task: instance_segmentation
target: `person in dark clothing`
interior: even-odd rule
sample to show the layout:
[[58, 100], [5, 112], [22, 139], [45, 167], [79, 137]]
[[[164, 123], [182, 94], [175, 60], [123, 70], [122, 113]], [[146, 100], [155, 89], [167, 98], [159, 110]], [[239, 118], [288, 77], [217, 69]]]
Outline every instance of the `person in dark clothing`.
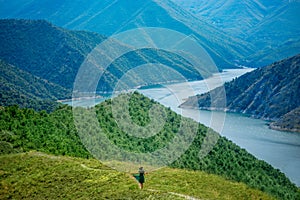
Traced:
[[140, 166], [139, 171], [139, 179], [140, 189], [143, 189], [143, 185], [145, 181], [145, 179], [144, 174], [145, 176], [145, 172], [142, 166], [141, 168]]

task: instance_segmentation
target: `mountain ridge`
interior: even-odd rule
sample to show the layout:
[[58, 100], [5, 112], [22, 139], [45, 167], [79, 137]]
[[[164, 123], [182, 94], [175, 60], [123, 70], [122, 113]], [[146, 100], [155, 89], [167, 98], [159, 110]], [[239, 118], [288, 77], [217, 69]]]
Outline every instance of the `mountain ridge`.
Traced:
[[[130, 0], [130, 1], [121, 0], [112, 2], [108, 1], [104, 1], [98, 2], [94, 0], [87, 2], [83, 5], [77, 1], [64, 0], [59, 2], [51, 3], [49, 1], [38, 2], [34, 1], [30, 2], [25, 7], [21, 4], [16, 4], [12, 1], [6, 2], [0, 11], [0, 17], [7, 18], [45, 19], [55, 24], [69, 29], [93, 31], [108, 36], [123, 31], [129, 30], [134, 28], [149, 27], [161, 27], [181, 32], [187, 35], [195, 35], [204, 47], [211, 55], [220, 69], [225, 68], [235, 67], [236, 62], [242, 62], [237, 64], [242, 64], [245, 55], [248, 55], [251, 50], [252, 45], [237, 38], [231, 37], [221, 31], [217, 30], [212, 26], [187, 13], [180, 10], [178, 6], [169, 0], [167, 2], [148, 0], [142, 2]], [[57, 4], [53, 10], [46, 8], [50, 3], [50, 7]]]
[[275, 130], [285, 131], [298, 132], [300, 133], [300, 107], [299, 107], [295, 109], [286, 114], [281, 117], [276, 121], [270, 124], [270, 127]]
[[[52, 85], [57, 85], [60, 89], [57, 88], [56, 93], [52, 91], [44, 91], [39, 93], [52, 93], [49, 97], [52, 100], [70, 99], [70, 94], [73, 88], [76, 77], [82, 64], [94, 48], [107, 38], [96, 33], [81, 31], [71, 31], [54, 25], [44, 20], [28, 20], [2, 19], [0, 22], [0, 40], [1, 44], [0, 51], [0, 59], [14, 67], [9, 67], [6, 69], [17, 70], [17, 68], [42, 80], [39, 84], [43, 83], [47, 84], [48, 82]], [[133, 75], [128, 78], [132, 89], [143, 84], [149, 85], [170, 82], [183, 81], [182, 75], [186, 80], [199, 80], [208, 75], [212, 72], [204, 71], [200, 73], [193, 65], [179, 55], [167, 51], [152, 49], [141, 49], [136, 51], [131, 51], [114, 60], [97, 83], [97, 92], [102, 93], [112, 92], [120, 79], [128, 72], [136, 67], [146, 64], [159, 64], [168, 66], [170, 69], [158, 69], [159, 66], [148, 67], [148, 70], [139, 70], [139, 78]], [[27, 81], [23, 82], [14, 83], [14, 90], [18, 89], [23, 94], [30, 91], [22, 89], [22, 85]], [[123, 44], [117, 43], [120, 48], [125, 48]], [[83, 88], [88, 92], [96, 92], [94, 91], [89, 91], [89, 88]], [[60, 94], [63, 89], [65, 91], [65, 95]], [[5, 85], [8, 80], [9, 79], [3, 79]], [[152, 73], [152, 71], [157, 71], [160, 73]], [[55, 89], [52, 87], [46, 87], [49, 89]], [[176, 75], [172, 70], [178, 72]], [[19, 106], [24, 106], [21, 102]], [[90, 76], [95, 75], [91, 72]], [[33, 80], [30, 84], [34, 84]], [[0, 100], [5, 103], [3, 99]]]
[[33, 108], [39, 110], [53, 111], [58, 105], [55, 101], [59, 99], [63, 99], [71, 96], [71, 91], [66, 89], [62, 87], [35, 76], [16, 67], [12, 65], [6, 63], [0, 59], [0, 83], [1, 81], [0, 90], [0, 106], [11, 106], [16, 104], [23, 108]]
[[[86, 56], [96, 45], [104, 39], [104, 37], [93, 33], [81, 32], [73, 32], [61, 29], [44, 20], [0, 20], [0, 39], [1, 43], [0, 54], [0, 58], [6, 62], [26, 71], [34, 75], [48, 80], [70, 90], [72, 87], [73, 81], [78, 69]], [[62, 79], [60, 75], [64, 75]]]
[[[300, 21], [295, 19], [300, 18], [298, 10], [300, 9], [300, 1], [283, 1], [277, 0], [273, 1], [261, 0], [250, 1], [250, 0], [243, 1], [233, 0], [229, 1], [221, 0], [214, 0], [206, 2], [205, 1], [189, 0], [184, 1], [180, 0], [172, 0], [174, 3], [191, 12], [200, 19], [204, 20], [220, 29], [230, 36], [235, 37], [247, 42], [255, 47], [255, 51], [248, 55], [246, 59], [250, 61], [255, 60], [256, 66], [253, 67], [259, 67], [271, 64], [277, 60], [281, 60], [285, 58], [290, 57], [296, 54], [300, 51], [299, 39], [300, 25]], [[289, 49], [289, 42], [293, 41], [297, 48]], [[277, 53], [276, 52], [280, 51], [285, 48], [285, 52]]]
[[[297, 108], [300, 104], [300, 78], [299, 80], [300, 72], [300, 53], [298, 55], [276, 62], [269, 66], [263, 67], [248, 73], [224, 85], [226, 93], [226, 107], [218, 107], [219, 103], [217, 102], [225, 99], [215, 99], [213, 105], [217, 105], [215, 108], [211, 108], [211, 103], [210, 94], [208, 93], [191, 97], [179, 107], [186, 108], [192, 108], [215, 109], [225, 110], [235, 112], [244, 113], [259, 118], [276, 121], [284, 115]], [[221, 93], [221, 88], [217, 88], [209, 92], [211, 92], [217, 95]], [[289, 123], [297, 123], [298, 116], [292, 121]]]

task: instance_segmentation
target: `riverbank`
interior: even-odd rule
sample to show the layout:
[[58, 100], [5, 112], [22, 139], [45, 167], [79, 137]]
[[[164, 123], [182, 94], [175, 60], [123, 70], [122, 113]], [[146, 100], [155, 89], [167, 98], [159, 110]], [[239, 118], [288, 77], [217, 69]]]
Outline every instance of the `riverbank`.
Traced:
[[96, 99], [100, 99], [105, 97], [98, 95], [95, 96], [81, 97], [73, 98], [69, 99], [57, 100], [57, 102], [62, 103], [70, 102], [75, 101], [91, 100]]

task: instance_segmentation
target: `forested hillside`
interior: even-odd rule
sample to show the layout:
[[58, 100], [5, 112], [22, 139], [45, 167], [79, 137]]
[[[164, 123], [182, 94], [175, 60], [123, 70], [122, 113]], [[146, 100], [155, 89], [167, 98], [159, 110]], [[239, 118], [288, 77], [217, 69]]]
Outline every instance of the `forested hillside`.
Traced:
[[30, 20], [12, 20], [0, 20], [0, 40], [1, 44], [0, 51], [0, 58], [9, 64], [11, 64], [31, 74], [61, 86], [66, 89], [72, 89], [74, 80], [77, 73], [78, 69], [84, 60], [86, 55], [99, 43], [105, 38], [95, 33], [69, 31], [55, 26], [43, 20], [38, 20], [34, 21]]
[[134, 0], [120, 0], [116, 1], [102, 0], [101, 1], [93, 0], [83, 2], [79, 0], [51, 0], [37, 1], [3, 0], [3, 4], [0, 8], [0, 18], [7, 18], [38, 19], [45, 19], [57, 25], [68, 29], [77, 30], [85, 30], [99, 33], [107, 36], [134, 28], [143, 27], [162, 27], [181, 32], [187, 35], [193, 35], [213, 58], [219, 68], [224, 68], [233, 67], [237, 64], [252, 67], [259, 67], [271, 64], [271, 63], [294, 55], [299, 52], [300, 42], [299, 33], [299, 11], [300, 3], [296, 0], [276, 0], [272, 1], [266, 0], [247, 0], [243, 1], [235, 0], [228, 1], [224, 0], [198, 1], [200, 0], [163, 0], [165, 1], [151, 0], [136, 1]]
[[[283, 173], [275, 169], [270, 165], [257, 159], [247, 152], [221, 136], [213, 149], [207, 156], [202, 159], [199, 158], [199, 151], [206, 134], [218, 134], [210, 131], [202, 125], [195, 122], [190, 119], [184, 118], [172, 111], [137, 93], [133, 93], [130, 99], [131, 109], [130, 114], [134, 123], [136, 123], [143, 127], [149, 123], [149, 118], [148, 111], [154, 104], [165, 110], [166, 116], [166, 122], [162, 130], [156, 135], [143, 139], [126, 134], [117, 124], [112, 113], [112, 100], [108, 100], [91, 109], [75, 108], [86, 112], [97, 113], [99, 124], [102, 128], [103, 132], [112, 143], [120, 148], [130, 152], [141, 153], [150, 153], [165, 146], [179, 132], [180, 123], [189, 124], [189, 127], [197, 127], [198, 132], [191, 145], [186, 152], [176, 161], [171, 164], [172, 167], [206, 171], [206, 172], [220, 175], [228, 179], [245, 183], [249, 186], [261, 190], [279, 198], [286, 199], [294, 199], [299, 198], [299, 193], [297, 187], [288, 180]], [[12, 107], [1, 107], [0, 114], [1, 146], [1, 153], [12, 153], [32, 150], [36, 150], [57, 155], [65, 155], [88, 158], [92, 157], [82, 144], [75, 126], [71, 107], [64, 106], [52, 113], [38, 112], [28, 109], [20, 109], [16, 106]], [[82, 124], [76, 124], [88, 132], [85, 132], [92, 136], [98, 128], [85, 124], [85, 120], [82, 120]], [[93, 146], [93, 153], [101, 153], [101, 149], [97, 146]], [[115, 98], [123, 98], [125, 94]], [[109, 151], [104, 153], [115, 153]], [[88, 139], [93, 142], [93, 138]]]
[[[284, 115], [300, 106], [300, 55], [296, 55], [296, 56], [277, 62], [269, 66], [261, 68], [246, 74], [228, 83], [225, 83], [226, 99], [227, 103], [226, 108], [219, 107], [215, 108], [211, 108], [210, 93], [190, 97], [186, 102], [181, 105], [181, 107], [190, 108], [219, 109], [223, 110], [225, 109], [230, 111], [244, 113], [255, 117], [273, 120], [277, 120]], [[297, 115], [292, 118], [288, 121], [285, 122], [291, 125], [284, 124], [288, 127], [295, 127], [298, 122], [299, 116]], [[222, 88], [218, 88], [210, 92], [217, 94], [220, 94]], [[221, 105], [217, 102], [214, 102], [214, 105]], [[219, 101], [220, 99], [215, 100]]]
[[[14, 77], [2, 79], [4, 85], [14, 84], [14, 90], [23, 95], [28, 92], [27, 98], [32, 93], [31, 89], [27, 87], [21, 88], [27, 84], [24, 78], [25, 72], [31, 77], [34, 76], [38, 80], [44, 80], [39, 82], [33, 81], [30, 82], [31, 87], [35, 88], [35, 95], [42, 99], [50, 98], [51, 100], [70, 98], [70, 91], [72, 91], [77, 73], [88, 54], [106, 37], [94, 33], [81, 31], [70, 31], [55, 26], [44, 20], [0, 20], [0, 59], [7, 63], [16, 67], [5, 67], [5, 74], [15, 74], [9, 70], [22, 72], [23, 79], [17, 79]], [[112, 92], [115, 86], [125, 73], [136, 67], [150, 63], [164, 65], [169, 67], [169, 71], [159, 70], [159, 67], [153, 68], [149, 67], [147, 71], [142, 71], [139, 79], [135, 76], [131, 77], [131, 88], [141, 85], [140, 79], [143, 79], [144, 84], [150, 85], [160, 83], [182, 81], [182, 77], [177, 75], [173, 75], [172, 70], [176, 71], [182, 75], [188, 80], [198, 80], [203, 78], [202, 75], [209, 76], [211, 72], [206, 72], [201, 75], [193, 65], [180, 56], [166, 51], [148, 48], [129, 52], [113, 61], [104, 73], [97, 85], [96, 92]], [[103, 66], [99, 62], [96, 70], [101, 71]], [[2, 99], [2, 105], [11, 105], [9, 102], [5, 103], [6, 100]], [[124, 45], [117, 43], [121, 48], [125, 48]], [[22, 101], [15, 97], [14, 102]], [[47, 84], [55, 86], [56, 88], [47, 86]], [[94, 76], [97, 73], [91, 73], [90, 76]], [[157, 70], [157, 74], [152, 72]], [[40, 96], [36, 94], [45, 94]]]
[[0, 83], [1, 81], [0, 90], [0, 106], [7, 106], [18, 105], [23, 108], [33, 108], [37, 110], [43, 110], [52, 111], [59, 105], [54, 102], [58, 99], [70, 98], [72, 92], [58, 85], [49, 82], [45, 80], [38, 77], [34, 76], [29, 73], [22, 70], [12, 65], [8, 64], [1, 60], [0, 61]]

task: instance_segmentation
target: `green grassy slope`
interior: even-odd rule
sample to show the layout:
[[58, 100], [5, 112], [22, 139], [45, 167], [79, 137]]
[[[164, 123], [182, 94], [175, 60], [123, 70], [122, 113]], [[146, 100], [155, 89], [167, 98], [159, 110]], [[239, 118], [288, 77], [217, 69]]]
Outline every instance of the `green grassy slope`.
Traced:
[[0, 156], [0, 199], [185, 199], [184, 195], [194, 197], [200, 199], [273, 199], [262, 192], [252, 189], [241, 183], [235, 183], [214, 175], [210, 175], [203, 172], [198, 172], [167, 168], [161, 169], [146, 175], [146, 181], [144, 190], [140, 190], [136, 181], [128, 174], [115, 171], [103, 165], [99, 161], [92, 159], [84, 159], [59, 156], [55, 156], [38, 152], [29, 152], [20, 154], [4, 155]]

